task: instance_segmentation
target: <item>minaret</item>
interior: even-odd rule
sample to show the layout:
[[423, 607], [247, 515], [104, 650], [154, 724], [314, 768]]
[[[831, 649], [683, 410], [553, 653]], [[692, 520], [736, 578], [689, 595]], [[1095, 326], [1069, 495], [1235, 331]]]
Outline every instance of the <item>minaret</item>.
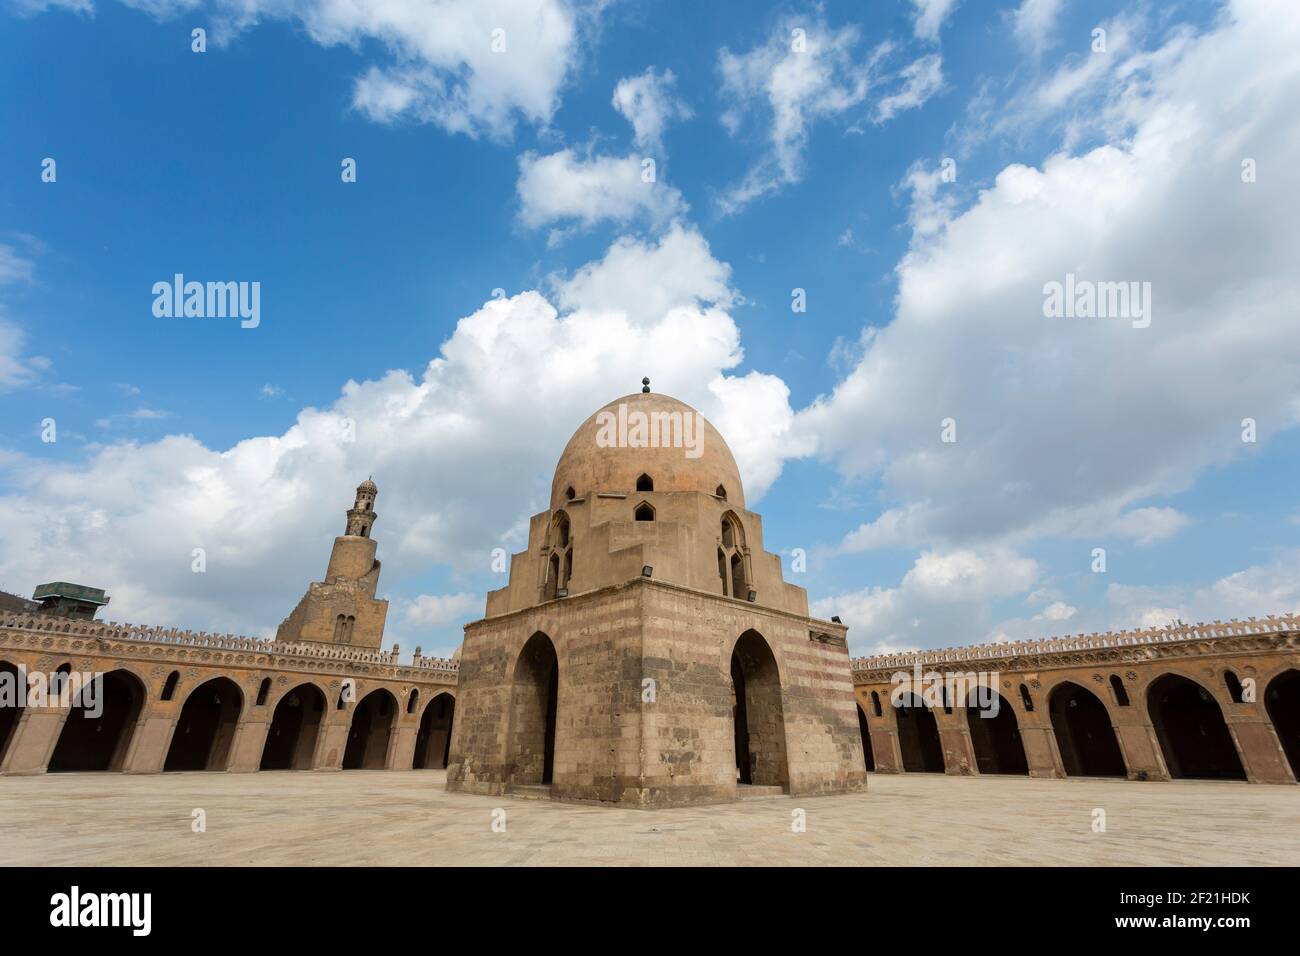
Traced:
[[375, 598], [381, 565], [376, 558], [378, 544], [370, 535], [377, 515], [373, 509], [378, 487], [368, 478], [357, 487], [354, 505], [347, 512], [345, 534], [335, 537], [324, 581], [312, 583], [298, 605], [277, 631], [277, 640], [345, 644], [374, 649], [380, 647], [387, 611], [387, 601]]
[[374, 511], [374, 502], [377, 495], [377, 485], [369, 478], [357, 486], [354, 507], [347, 512], [346, 536], [356, 536], [369, 538], [371, 529], [378, 516]]

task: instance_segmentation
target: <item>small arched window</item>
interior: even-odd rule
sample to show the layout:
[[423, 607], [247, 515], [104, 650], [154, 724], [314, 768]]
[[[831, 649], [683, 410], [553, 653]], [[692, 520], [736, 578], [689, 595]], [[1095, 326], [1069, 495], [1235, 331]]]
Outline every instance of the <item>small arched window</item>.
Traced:
[[419, 693], [418, 689], [413, 689], [408, 702], [407, 713], [410, 714], [415, 713], [419, 698]]
[[161, 699], [165, 701], [169, 701], [173, 699], [178, 681], [180, 676], [179, 671], [172, 671], [169, 675], [162, 690]]
[[948, 685], [945, 683], [941, 689], [941, 697], [943, 705], [943, 709], [946, 714], [952, 714], [952, 705]]
[[265, 706], [271, 687], [271, 678], [266, 678], [261, 681], [256, 700], [256, 706]]
[[570, 485], [566, 490], [565, 495], [565, 501], [571, 501], [575, 499], [576, 495], [575, 489]]
[[727, 500], [727, 493], [725, 487], [721, 485], [718, 485], [715, 491], [715, 496], [723, 500]]
[[349, 700], [355, 695], [355, 683], [349, 678], [343, 681], [337, 701], [336, 709], [341, 710], [345, 709]]
[[647, 474], [641, 474], [636, 481], [636, 491], [641, 492], [650, 492], [654, 490], [653, 479]]
[[1121, 678], [1117, 675], [1112, 674], [1109, 679], [1116, 702], [1118, 706], [1130, 706], [1130, 700]]
[[874, 716], [878, 717], [882, 716], [882, 709], [879, 694], [875, 691], [871, 692], [872, 705]]
[[1034, 703], [1026, 684], [1022, 683], [1018, 686], [1023, 706], [1026, 712], [1032, 712], [1034, 709]]
[[1242, 685], [1236, 674], [1230, 670], [1224, 672], [1224, 680], [1232, 702], [1236, 703], [1240, 703], [1244, 702], [1244, 698]]
[[655, 519], [655, 512], [653, 507], [647, 502], [643, 502], [635, 508], [634, 516], [636, 521], [641, 522], [653, 522]]

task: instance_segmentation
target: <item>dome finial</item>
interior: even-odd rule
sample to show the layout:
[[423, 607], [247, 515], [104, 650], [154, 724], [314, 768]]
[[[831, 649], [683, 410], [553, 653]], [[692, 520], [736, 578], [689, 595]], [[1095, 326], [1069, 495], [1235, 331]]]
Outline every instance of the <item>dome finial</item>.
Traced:
[[643, 377], [642, 382], [643, 387], [642, 390], [643, 393], [650, 393], [650, 379], [647, 377]]

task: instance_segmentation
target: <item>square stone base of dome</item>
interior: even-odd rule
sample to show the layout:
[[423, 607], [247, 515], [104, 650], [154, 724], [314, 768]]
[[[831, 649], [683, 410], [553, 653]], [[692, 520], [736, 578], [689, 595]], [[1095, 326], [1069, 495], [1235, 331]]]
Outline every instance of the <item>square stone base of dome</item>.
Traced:
[[640, 577], [632, 581], [469, 624], [461, 655], [457, 709], [448, 770], [448, 789], [478, 794], [536, 796], [646, 808], [727, 802], [747, 793], [806, 795], [849, 792], [866, 788], [866, 772], [847, 652], [842, 640], [826, 640], [826, 622]]

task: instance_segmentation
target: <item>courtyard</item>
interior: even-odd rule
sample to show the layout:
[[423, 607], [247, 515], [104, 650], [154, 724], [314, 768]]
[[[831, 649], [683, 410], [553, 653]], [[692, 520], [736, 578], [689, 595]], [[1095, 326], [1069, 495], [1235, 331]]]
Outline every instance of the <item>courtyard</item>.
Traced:
[[[493, 865], [786, 865], [917, 866], [1078, 865], [1292, 865], [1300, 855], [1297, 788], [1211, 781], [1133, 782], [1117, 779], [1036, 779], [1019, 776], [870, 775], [869, 793], [826, 797], [761, 797], [724, 805], [647, 812], [528, 799], [448, 793], [443, 771], [353, 772], [174, 773], [151, 775], [72, 773], [0, 778], [0, 865]], [[798, 810], [804, 811], [805, 831], [793, 832]], [[1093, 829], [1104, 810], [1104, 833]]]

